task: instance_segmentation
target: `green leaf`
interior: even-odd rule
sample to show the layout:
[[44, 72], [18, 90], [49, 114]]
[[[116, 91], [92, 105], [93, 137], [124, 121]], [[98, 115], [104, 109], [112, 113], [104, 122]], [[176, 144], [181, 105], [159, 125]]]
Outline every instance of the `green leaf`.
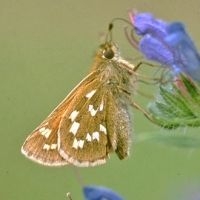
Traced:
[[154, 102], [151, 102], [148, 107], [152, 120], [154, 123], [165, 128], [171, 129], [182, 126], [189, 126], [196, 127], [200, 126], [200, 90], [199, 86], [190, 80], [190, 79], [183, 75], [181, 75], [174, 81], [169, 81], [165, 84], [161, 84], [159, 87], [159, 91]]

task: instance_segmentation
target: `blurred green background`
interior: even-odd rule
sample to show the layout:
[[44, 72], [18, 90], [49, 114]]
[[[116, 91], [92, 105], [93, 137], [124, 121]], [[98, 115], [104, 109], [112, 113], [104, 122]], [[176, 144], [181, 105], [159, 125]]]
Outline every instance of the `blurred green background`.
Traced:
[[[171, 21], [179, 20], [185, 23], [198, 48], [200, 45], [200, 31], [199, 27], [200, 11], [200, 0], [176, 0], [172, 1], [166, 0], [117, 0], [88, 0], [82, 1], [56, 0], [0, 0], [0, 92], [1, 96], [0, 103], [0, 144], [0, 200], [7, 200], [48, 200], [64, 200], [67, 192], [71, 192], [73, 200], [83, 199], [82, 192], [82, 184], [102, 185], [114, 189], [128, 200], [143, 200], [148, 199], [152, 200], [171, 199], [172, 193], [176, 193], [176, 187], [186, 183], [199, 183], [200, 173], [200, 150], [188, 148], [182, 149], [172, 147], [168, 145], [159, 145], [148, 141], [132, 145], [130, 157], [122, 162], [113, 154], [106, 165], [94, 168], [80, 169], [71, 167], [53, 168], [43, 167], [32, 162], [21, 155], [20, 150], [22, 144], [27, 136], [52, 110], [86, 74], [92, 62], [93, 55], [100, 43], [102, 34], [106, 32], [108, 24], [112, 18], [117, 17], [128, 18], [128, 10], [135, 9], [142, 12], [146, 11], [154, 13], [157, 17]], [[143, 133], [154, 132], [159, 134], [165, 131], [161, 128], [157, 127], [149, 122], [137, 110], [132, 110], [134, 114], [134, 127], [133, 144], [135, 136]], [[114, 31], [114, 39], [121, 48], [122, 55], [133, 59], [138, 56], [126, 39], [123, 32], [124, 23], [116, 23]], [[171, 134], [190, 133], [198, 133], [199, 129], [180, 128], [175, 131], [170, 131]], [[142, 103], [144, 98], [139, 97], [136, 99]]]

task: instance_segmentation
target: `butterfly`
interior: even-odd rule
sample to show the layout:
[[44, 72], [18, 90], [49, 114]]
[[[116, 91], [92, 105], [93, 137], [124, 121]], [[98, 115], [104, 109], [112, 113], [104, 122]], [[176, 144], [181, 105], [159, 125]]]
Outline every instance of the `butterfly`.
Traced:
[[80, 167], [84, 167], [100, 165], [105, 163], [111, 152], [115, 152], [120, 159], [126, 158], [129, 154], [132, 129], [129, 108], [131, 106], [138, 108], [146, 115], [145, 111], [132, 101], [132, 96], [136, 88], [137, 77], [136, 70], [138, 68], [122, 58], [117, 44], [111, 41], [105, 41], [99, 48], [95, 56], [93, 65], [90, 72], [67, 96], [53, 111], [28, 137], [21, 148], [21, 152], [30, 159], [38, 163], [49, 166], [59, 166], [71, 164]]

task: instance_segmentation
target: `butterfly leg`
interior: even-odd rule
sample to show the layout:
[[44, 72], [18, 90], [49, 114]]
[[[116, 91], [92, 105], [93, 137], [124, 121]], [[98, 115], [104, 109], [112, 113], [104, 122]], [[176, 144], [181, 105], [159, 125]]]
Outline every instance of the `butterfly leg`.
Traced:
[[157, 123], [151, 115], [152, 114], [148, 113], [149, 112], [144, 109], [138, 104], [132, 100], [130, 98], [130, 102], [131, 106], [132, 106], [137, 109], [144, 114], [146, 118], [152, 122], [152, 123], [157, 124]]
[[150, 113], [147, 113], [149, 112], [144, 109], [138, 104], [134, 101], [132, 99], [129, 94], [128, 96], [126, 92], [126, 96], [129, 101], [131, 106], [135, 108], [144, 114], [146, 118], [150, 120], [152, 123], [156, 124], [155, 120], [153, 118]]

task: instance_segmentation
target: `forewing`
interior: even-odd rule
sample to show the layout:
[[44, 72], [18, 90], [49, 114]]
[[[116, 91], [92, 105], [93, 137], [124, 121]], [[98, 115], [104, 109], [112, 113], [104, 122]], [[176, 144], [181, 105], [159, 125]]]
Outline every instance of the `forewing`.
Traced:
[[84, 89], [85, 88], [90, 87], [91, 83], [93, 85], [97, 75], [97, 72], [94, 72], [90, 74], [81, 82], [75, 87], [72, 91], [54, 110], [29, 136], [25, 141], [21, 149], [21, 152], [27, 157], [32, 160], [36, 162], [44, 165], [55, 166], [59, 166], [68, 164], [68, 162], [59, 154], [58, 149], [59, 144], [58, 143], [58, 131], [61, 120], [65, 112], [66, 113], [69, 109], [69, 105], [75, 107], [78, 101], [77, 96], [79, 96], [80, 98], [81, 93]]
[[[107, 157], [110, 150], [110, 146], [107, 134], [105, 116], [106, 118], [106, 112], [105, 108], [107, 101], [106, 93], [104, 93], [103, 88], [98, 83], [94, 85], [98, 87], [91, 87], [90, 90], [85, 90], [78, 96], [80, 101], [76, 105], [76, 107], [73, 106], [75, 102], [71, 102], [72, 106], [68, 107], [70, 108], [65, 114], [61, 122], [59, 131], [58, 136], [59, 134], [60, 146], [59, 151], [63, 158], [74, 165], [81, 166], [92, 166], [105, 163]], [[69, 116], [75, 115], [76, 112], [76, 117], [73, 118]], [[94, 93], [92, 97], [88, 98], [87, 96], [91, 96], [92, 93]]]

